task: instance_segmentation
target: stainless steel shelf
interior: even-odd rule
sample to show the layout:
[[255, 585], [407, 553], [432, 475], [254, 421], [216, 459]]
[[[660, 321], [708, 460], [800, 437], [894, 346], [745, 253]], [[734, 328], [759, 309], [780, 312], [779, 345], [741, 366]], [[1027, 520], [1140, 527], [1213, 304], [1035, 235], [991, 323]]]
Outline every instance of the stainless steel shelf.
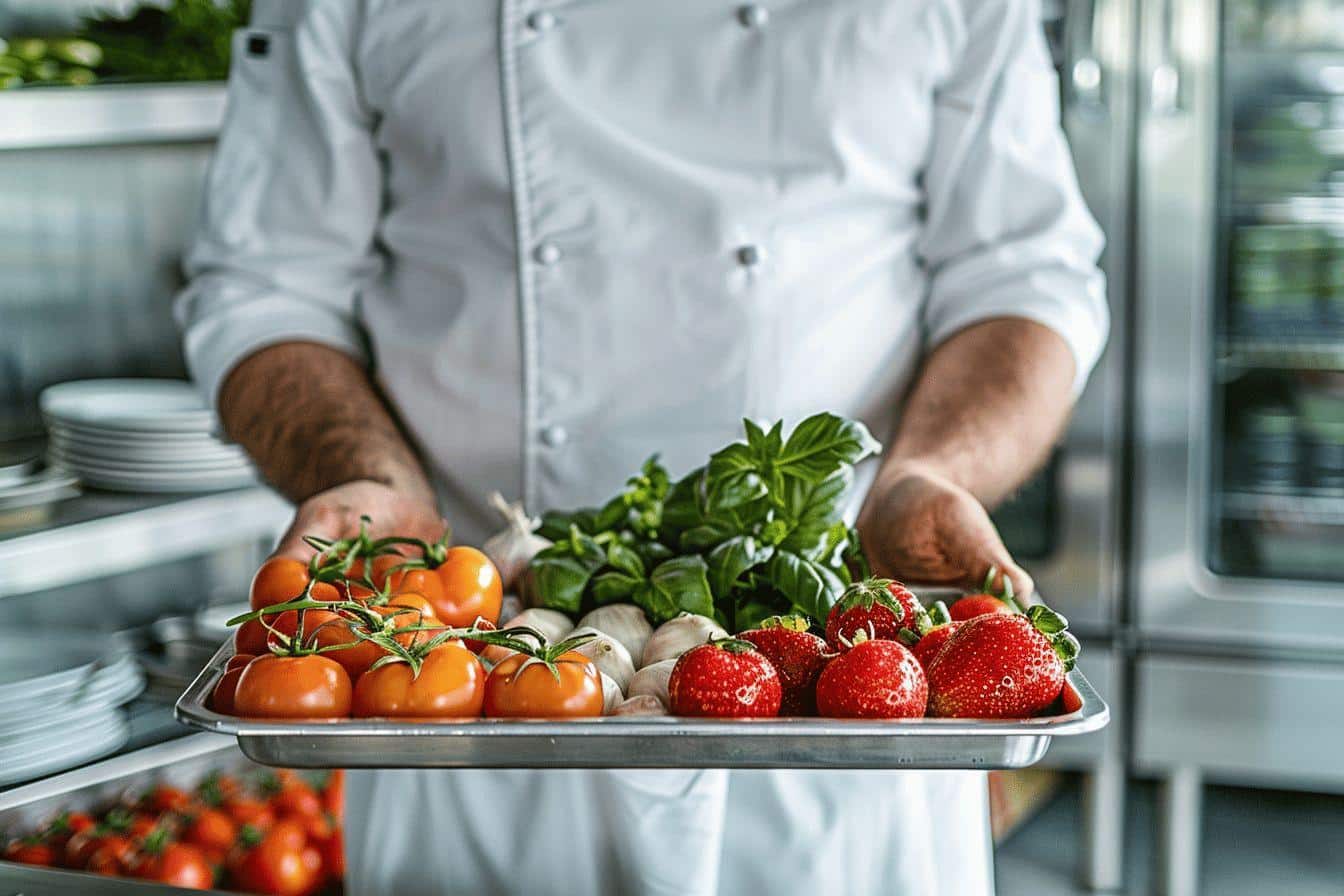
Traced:
[[1288, 493], [1243, 491], [1224, 493], [1221, 499], [1222, 515], [1229, 518], [1271, 522], [1292, 522], [1323, 525], [1344, 526], [1344, 490], [1337, 492], [1326, 492], [1317, 490]]
[[0, 598], [42, 590], [125, 572], [176, 559], [206, 553], [218, 547], [279, 534], [291, 514], [288, 504], [273, 492], [259, 487], [225, 492], [180, 496], [154, 496], [93, 492], [57, 504], [50, 518], [39, 526], [0, 531]]
[[218, 132], [224, 113], [226, 90], [222, 83], [149, 85], [105, 85], [80, 88], [23, 88], [0, 93], [0, 149], [19, 149], [135, 143], [180, 142], [212, 139]]
[[1220, 366], [1226, 369], [1242, 370], [1252, 368], [1303, 370], [1344, 370], [1344, 339], [1309, 341], [1282, 340], [1270, 341], [1252, 341], [1234, 340], [1228, 343], [1220, 358]]

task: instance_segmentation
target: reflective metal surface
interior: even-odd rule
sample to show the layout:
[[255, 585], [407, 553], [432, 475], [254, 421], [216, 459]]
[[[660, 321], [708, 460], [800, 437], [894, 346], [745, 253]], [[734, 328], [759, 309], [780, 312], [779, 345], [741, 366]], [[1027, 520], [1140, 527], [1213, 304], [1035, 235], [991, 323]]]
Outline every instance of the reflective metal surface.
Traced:
[[1065, 690], [1065, 715], [1008, 721], [921, 719], [890, 721], [811, 719], [710, 720], [673, 717], [610, 717], [569, 721], [482, 719], [437, 723], [348, 720], [325, 722], [258, 722], [220, 715], [206, 708], [206, 701], [233, 650], [227, 642], [176, 703], [177, 719], [191, 726], [216, 733], [236, 735], [242, 752], [259, 763], [295, 767], [392, 768], [784, 768], [986, 769], [1027, 767], [1040, 759], [1054, 737], [1084, 734], [1107, 725], [1110, 710], [1079, 671], [1071, 673]]
[[221, 84], [144, 85], [103, 85], [86, 88], [45, 88], [0, 92], [0, 118], [6, 125], [0, 132], [0, 149], [35, 148], [141, 143], [198, 141], [215, 137], [222, 121], [225, 103], [225, 87]]

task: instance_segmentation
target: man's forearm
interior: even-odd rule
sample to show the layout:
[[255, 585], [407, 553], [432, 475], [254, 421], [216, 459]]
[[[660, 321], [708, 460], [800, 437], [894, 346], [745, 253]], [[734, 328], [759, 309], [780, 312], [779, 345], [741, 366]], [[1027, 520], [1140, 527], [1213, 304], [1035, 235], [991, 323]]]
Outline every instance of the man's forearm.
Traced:
[[1044, 460], [1062, 431], [1069, 414], [1076, 361], [1064, 340], [1049, 328], [1023, 318], [999, 318], [967, 327], [936, 348], [923, 365], [909, 396], [881, 475], [892, 476], [913, 468], [927, 469], [960, 485], [987, 506], [995, 506], [1023, 482]]
[[433, 495], [422, 466], [363, 367], [340, 351], [313, 343], [291, 342], [268, 347], [246, 358], [227, 377], [220, 392], [219, 411], [226, 433], [248, 451], [268, 481], [297, 503], [331, 487], [358, 480], [371, 480], [419, 497]]

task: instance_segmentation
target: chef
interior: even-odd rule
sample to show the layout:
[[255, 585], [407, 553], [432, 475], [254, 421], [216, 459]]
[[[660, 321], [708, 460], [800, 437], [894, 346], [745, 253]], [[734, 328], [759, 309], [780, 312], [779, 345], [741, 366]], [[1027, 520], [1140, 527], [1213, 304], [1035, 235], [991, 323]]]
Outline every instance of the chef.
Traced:
[[[879, 572], [914, 581], [974, 584], [994, 565], [1027, 594], [1032, 581], [1007, 553], [986, 513], [1043, 462], [1106, 338], [1099, 232], [1082, 202], [1058, 120], [1057, 89], [1034, 0], [589, 0], [258, 0], [251, 27], [236, 35], [228, 107], [178, 313], [192, 374], [269, 481], [298, 505], [281, 552], [304, 556], [299, 534], [348, 535], [366, 513], [378, 529], [435, 538], [447, 520], [459, 541], [479, 544], [495, 525], [485, 498], [494, 489], [522, 497], [532, 512], [599, 502], [655, 451], [677, 476], [738, 435], [742, 417], [793, 423], [821, 409], [863, 419], [887, 446], [857, 518], [867, 553]], [[988, 894], [993, 887], [985, 778], [976, 772], [378, 771], [350, 775], [347, 889], [352, 895], [442, 893], [790, 894]]]

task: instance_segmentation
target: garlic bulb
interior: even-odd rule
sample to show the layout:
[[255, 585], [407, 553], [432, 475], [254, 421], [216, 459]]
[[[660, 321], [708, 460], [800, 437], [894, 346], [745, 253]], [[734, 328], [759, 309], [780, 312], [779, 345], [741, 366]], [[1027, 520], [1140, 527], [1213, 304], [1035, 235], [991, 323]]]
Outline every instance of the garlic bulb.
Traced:
[[515, 594], [505, 594], [502, 599], [499, 620], [499, 625], [502, 627], [508, 624], [508, 622], [520, 614], [524, 609], [524, 605], [520, 597]]
[[627, 690], [628, 697], [632, 698], [643, 695], [656, 698], [664, 708], [670, 707], [669, 686], [670, 676], [677, 660], [674, 658], [661, 661], [638, 670], [633, 677]]
[[626, 699], [607, 714], [619, 716], [646, 716], [667, 715], [669, 710], [655, 697], [648, 694], [642, 694]]
[[494, 492], [489, 499], [492, 505], [504, 519], [506, 527], [486, 540], [482, 548], [498, 569], [504, 589], [510, 589], [523, 573], [531, 560], [539, 551], [551, 545], [550, 541], [534, 533], [540, 522], [529, 518], [520, 502], [508, 503], [499, 492]]
[[625, 701], [624, 695], [619, 685], [606, 673], [600, 672], [603, 690], [603, 715], [611, 714], [616, 707]]
[[611, 677], [621, 689], [623, 695], [635, 671], [634, 665], [629, 653], [621, 643], [605, 633], [591, 627], [580, 627], [570, 633], [569, 637], [590, 634], [595, 635], [593, 639], [574, 649], [591, 659], [601, 672]]
[[654, 630], [643, 610], [633, 604], [610, 604], [593, 610], [580, 619], [578, 624], [579, 628], [590, 627], [616, 640], [624, 646], [632, 660], [642, 659], [645, 646]]
[[653, 632], [642, 652], [641, 667], [649, 666], [664, 660], [677, 658], [684, 652], [713, 638], [726, 638], [728, 633], [710, 618], [695, 614], [684, 613], [665, 623]]

